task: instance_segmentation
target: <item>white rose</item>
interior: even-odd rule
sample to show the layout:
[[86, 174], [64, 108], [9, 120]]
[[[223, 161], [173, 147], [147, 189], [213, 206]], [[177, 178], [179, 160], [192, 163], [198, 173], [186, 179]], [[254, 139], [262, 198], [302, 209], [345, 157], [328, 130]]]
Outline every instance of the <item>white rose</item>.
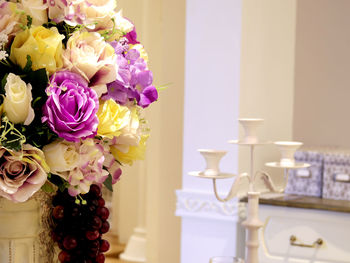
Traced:
[[58, 140], [50, 144], [43, 147], [43, 151], [45, 156], [46, 161], [50, 168], [50, 172], [60, 175], [62, 175], [62, 173], [70, 171], [77, 167], [79, 162], [79, 153], [77, 152], [75, 144], [70, 142]]
[[93, 32], [75, 32], [69, 39], [66, 46], [66, 49], [63, 54], [64, 68], [79, 74], [91, 83], [89, 86], [95, 90], [100, 98], [103, 93], [107, 92], [107, 88], [106, 84], [116, 80], [118, 70], [117, 59], [114, 48], [104, 40], [99, 33]]
[[132, 31], [134, 27], [133, 23], [129, 20], [123, 17], [122, 12], [123, 11], [119, 11], [114, 17], [117, 28], [124, 33], [128, 33]]
[[134, 24], [127, 19], [123, 17], [122, 12], [123, 11], [118, 11], [120, 12], [112, 12], [106, 13], [106, 15], [105, 16], [98, 19], [95, 19], [95, 27], [91, 29], [88, 30], [93, 31], [95, 31], [105, 35], [105, 36], [108, 41], [112, 41], [118, 39], [124, 35], [130, 32], [134, 29]]
[[43, 24], [48, 22], [47, 12], [48, 6], [43, 0], [23, 0], [21, 1], [22, 5], [22, 8], [25, 12], [28, 15], [33, 18], [32, 24], [36, 26], [40, 26]]
[[20, 123], [25, 123], [23, 124], [28, 125], [33, 121], [34, 117], [34, 111], [31, 105], [32, 95], [31, 91], [32, 87], [30, 84], [26, 84], [20, 77], [12, 73], [7, 76], [5, 87], [4, 110], [9, 120], [15, 124]]

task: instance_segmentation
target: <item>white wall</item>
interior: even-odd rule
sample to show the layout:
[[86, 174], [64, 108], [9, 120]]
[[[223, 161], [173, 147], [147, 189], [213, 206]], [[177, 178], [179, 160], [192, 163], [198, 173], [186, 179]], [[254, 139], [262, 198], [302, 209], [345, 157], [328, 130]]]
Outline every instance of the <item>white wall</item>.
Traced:
[[[250, 0], [244, 0], [242, 10], [242, 41], [240, 95], [240, 117], [253, 117], [264, 118], [265, 122], [260, 131], [261, 139], [269, 141], [292, 140], [293, 120], [294, 81], [295, 49], [296, 7], [296, 0], [266, 0], [262, 1]], [[280, 158], [277, 150], [271, 144], [270, 146], [258, 147], [255, 153], [256, 159], [256, 168], [265, 170], [274, 176], [273, 180], [279, 184], [283, 184], [282, 171], [264, 167], [264, 162], [276, 161]], [[239, 168], [241, 172], [248, 171], [249, 167], [248, 149], [240, 148], [239, 157]], [[239, 133], [242, 134], [242, 128]]]
[[296, 68], [294, 123], [294, 138], [313, 146], [335, 146], [350, 147], [350, 142], [348, 138], [350, 133], [350, 123], [348, 119], [350, 108], [350, 76], [349, 72], [350, 64], [350, 55], [349, 51], [350, 41], [349, 25], [350, 21], [349, 11], [350, 7], [350, 1], [346, 0], [299, 0], [298, 5], [296, 55]]
[[[238, 160], [237, 149], [226, 143], [230, 139], [238, 138], [238, 125], [236, 121], [238, 117], [240, 37], [241, 19], [241, 0], [187, 0], [186, 30], [185, 95], [184, 112], [183, 177], [182, 190], [178, 191], [178, 201], [177, 215], [182, 216], [181, 257], [181, 263], [208, 262], [210, 257], [220, 254], [232, 255], [236, 254], [236, 225], [238, 208], [236, 202], [231, 203], [233, 213], [229, 214], [222, 213], [222, 206], [214, 198], [211, 181], [192, 177], [187, 172], [205, 169], [203, 157], [196, 150], [200, 148], [228, 149], [229, 153], [222, 160], [221, 170], [228, 172], [237, 172]], [[230, 180], [226, 180], [219, 185], [222, 192], [227, 190]]]

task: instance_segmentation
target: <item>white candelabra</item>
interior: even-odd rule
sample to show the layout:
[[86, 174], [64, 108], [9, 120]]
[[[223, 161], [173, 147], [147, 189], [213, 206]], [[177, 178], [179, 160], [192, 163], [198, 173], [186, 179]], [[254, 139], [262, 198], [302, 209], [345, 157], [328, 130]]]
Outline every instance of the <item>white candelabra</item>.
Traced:
[[[213, 186], [215, 195], [218, 200], [222, 202], [226, 202], [236, 196], [239, 190], [241, 180], [249, 180], [249, 189], [247, 192], [248, 201], [247, 210], [247, 219], [241, 224], [247, 229], [246, 244], [247, 251], [245, 263], [259, 263], [258, 255], [259, 239], [258, 233], [263, 224], [259, 219], [259, 200], [260, 192], [254, 188], [254, 182], [260, 177], [271, 192], [283, 192], [284, 188], [277, 188], [274, 184], [269, 174], [265, 172], [261, 171], [254, 172], [254, 151], [255, 147], [270, 144], [266, 142], [259, 141], [257, 134], [258, 127], [262, 125], [264, 121], [263, 119], [239, 119], [240, 124], [244, 127], [244, 138], [241, 140], [235, 140], [229, 141], [229, 143], [250, 147], [250, 169], [249, 173], [244, 173], [237, 175], [220, 172], [219, 165], [221, 159], [226, 153], [226, 151], [222, 151], [206, 149], [202, 149], [198, 150], [206, 160], [206, 168], [204, 171], [190, 172], [189, 175], [213, 180]], [[303, 144], [299, 142], [285, 141], [280, 141], [274, 143], [279, 149], [281, 153], [281, 157], [280, 161], [266, 163], [265, 165], [269, 167], [280, 168], [284, 169], [285, 178], [286, 180], [290, 169], [308, 168], [310, 165], [306, 163], [296, 163], [294, 159], [294, 152]], [[217, 190], [216, 180], [234, 177], [237, 176], [226, 197], [220, 197]]]

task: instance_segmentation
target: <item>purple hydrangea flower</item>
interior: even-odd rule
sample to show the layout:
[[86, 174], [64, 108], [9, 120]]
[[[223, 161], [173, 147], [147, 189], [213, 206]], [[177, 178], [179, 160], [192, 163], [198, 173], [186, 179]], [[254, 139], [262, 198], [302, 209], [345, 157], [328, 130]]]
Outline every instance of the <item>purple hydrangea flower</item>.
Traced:
[[153, 73], [147, 68], [147, 64], [141, 56], [139, 51], [135, 49], [128, 50], [130, 51], [118, 53], [118, 51], [122, 51], [123, 44], [114, 44], [117, 55], [118, 71], [117, 78], [114, 82], [107, 84], [108, 92], [101, 97], [104, 100], [112, 99], [124, 106], [129, 101], [136, 100], [137, 104], [142, 107], [145, 108], [158, 99], [158, 93], [156, 89], [152, 84], [153, 80]]
[[78, 141], [82, 139], [93, 137], [96, 135], [98, 123], [98, 119], [96, 115], [99, 105], [98, 97], [96, 93], [93, 89], [89, 88], [86, 80], [78, 74], [67, 71], [60, 71], [51, 76], [50, 80], [50, 84], [47, 90], [48, 98], [43, 108], [43, 113], [42, 122], [47, 122], [50, 128], [62, 138], [68, 141]]
[[138, 44], [141, 42], [137, 41], [137, 35], [135, 26], [134, 26], [133, 30], [125, 35], [126, 38], [128, 39], [129, 43], [133, 45]]

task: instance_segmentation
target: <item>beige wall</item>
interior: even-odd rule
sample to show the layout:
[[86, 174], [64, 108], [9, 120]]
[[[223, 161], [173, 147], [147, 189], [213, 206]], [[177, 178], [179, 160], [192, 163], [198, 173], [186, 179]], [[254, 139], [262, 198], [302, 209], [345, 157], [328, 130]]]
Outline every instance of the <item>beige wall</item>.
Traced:
[[310, 145], [333, 145], [350, 147], [350, 124], [349, 120], [350, 104], [350, 76], [349, 72], [350, 66], [350, 33], [349, 29], [350, 21], [349, 11], [350, 7], [350, 1], [346, 0], [298, 0], [297, 21], [295, 79], [295, 100], [293, 133], [294, 139], [303, 141]]
[[116, 222], [121, 239], [126, 242], [127, 237], [132, 234], [132, 228], [136, 226], [138, 183], [137, 175], [141, 173], [145, 177], [146, 185], [146, 205], [143, 210], [146, 216], [147, 240], [147, 252], [148, 262], [155, 263], [180, 263], [180, 218], [174, 216], [176, 206], [175, 189], [181, 188], [182, 163], [183, 104], [184, 96], [184, 56], [185, 34], [185, 0], [176, 1], [170, 0], [118, 0], [118, 5], [123, 8], [124, 14], [135, 22], [140, 38], [149, 54], [150, 60], [150, 66], [154, 74], [156, 86], [171, 83], [168, 89], [160, 93], [159, 101], [147, 109], [147, 116], [151, 129], [151, 136], [148, 142], [148, 146], [146, 160], [137, 166], [132, 168], [125, 172], [122, 180], [117, 188], [116, 199]]
[[[242, 26], [240, 98], [240, 117], [259, 117], [265, 119], [265, 124], [261, 129], [260, 135], [262, 139], [273, 141], [280, 140], [292, 140], [292, 134], [293, 106], [294, 86], [294, 62], [295, 40], [296, 8], [296, 0], [266, 0], [262, 1], [250, 0], [244, 0], [242, 11]], [[257, 168], [266, 170], [275, 175], [277, 181], [282, 182], [281, 171], [267, 169], [263, 166], [265, 162], [278, 160], [279, 154], [274, 147], [270, 146], [258, 147], [256, 152]], [[239, 171], [248, 171], [249, 157], [248, 152], [246, 148], [240, 148], [239, 159]], [[240, 133], [242, 136], [242, 129]]]

